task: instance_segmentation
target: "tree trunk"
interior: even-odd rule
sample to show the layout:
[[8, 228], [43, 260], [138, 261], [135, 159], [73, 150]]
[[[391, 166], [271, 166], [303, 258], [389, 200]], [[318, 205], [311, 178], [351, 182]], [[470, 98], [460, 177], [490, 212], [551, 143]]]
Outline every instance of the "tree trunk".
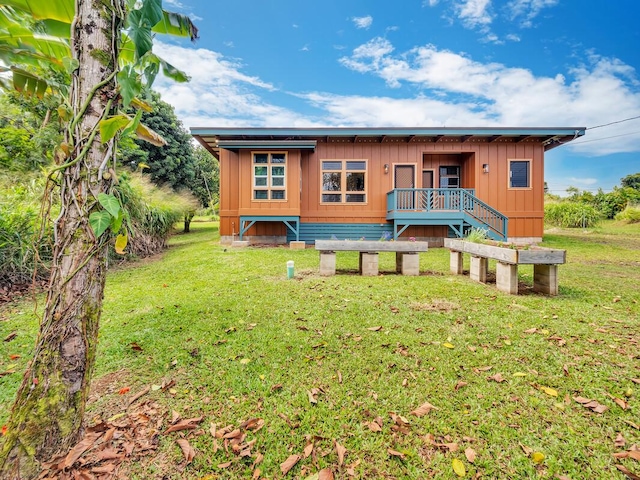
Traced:
[[123, 0], [76, 0], [76, 15], [72, 28], [72, 51], [80, 66], [72, 76], [71, 99], [74, 115], [79, 121], [72, 123], [67, 140], [72, 149], [66, 164], [61, 166], [59, 179], [62, 212], [55, 223], [54, 257], [45, 308], [33, 359], [27, 369], [15, 400], [0, 451], [0, 478], [33, 478], [40, 472], [40, 463], [69, 450], [78, 440], [82, 432], [82, 423], [95, 357], [105, 278], [109, 234], [96, 238], [89, 224], [89, 213], [100, 208], [96, 200], [98, 193], [107, 191], [111, 184], [100, 178], [100, 173], [112, 156], [113, 149], [101, 145], [96, 124], [108, 115], [116, 95], [115, 77], [117, 46], [124, 8]]

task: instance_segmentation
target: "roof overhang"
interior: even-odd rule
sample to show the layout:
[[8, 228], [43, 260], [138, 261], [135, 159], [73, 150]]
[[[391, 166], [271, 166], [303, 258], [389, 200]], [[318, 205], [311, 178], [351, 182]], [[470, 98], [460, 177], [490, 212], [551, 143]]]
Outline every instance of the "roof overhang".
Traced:
[[209, 151], [217, 156], [220, 148], [232, 150], [249, 149], [315, 149], [318, 142], [360, 143], [432, 143], [455, 142], [459, 143], [498, 142], [518, 143], [525, 142], [541, 143], [546, 151], [585, 135], [586, 127], [510, 127], [506, 128], [492, 127], [460, 128], [369, 128], [363, 127], [353, 128], [335, 127], [301, 128], [224, 127], [218, 128], [195, 127], [190, 129], [194, 138]]

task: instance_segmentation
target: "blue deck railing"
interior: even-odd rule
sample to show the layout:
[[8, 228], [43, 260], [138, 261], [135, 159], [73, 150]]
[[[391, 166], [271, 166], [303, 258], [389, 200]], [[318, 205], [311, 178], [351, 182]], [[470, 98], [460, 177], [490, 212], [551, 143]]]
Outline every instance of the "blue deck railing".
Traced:
[[507, 238], [507, 217], [475, 196], [475, 190], [471, 189], [443, 188], [425, 189], [395, 189], [387, 194], [387, 213], [401, 213], [405, 219], [410, 217], [419, 218], [434, 213], [458, 212], [466, 215], [472, 224], [483, 227], [503, 238]]

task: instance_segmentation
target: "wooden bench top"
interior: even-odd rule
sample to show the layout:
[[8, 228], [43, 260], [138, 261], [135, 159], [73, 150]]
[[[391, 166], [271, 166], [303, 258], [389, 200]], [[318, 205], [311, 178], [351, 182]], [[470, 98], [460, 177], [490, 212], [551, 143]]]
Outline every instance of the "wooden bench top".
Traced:
[[316, 240], [315, 245], [315, 249], [321, 251], [348, 251], [371, 252], [396, 252], [411, 253], [424, 252], [428, 251], [428, 242], [420, 241], [383, 241], [361, 240]]

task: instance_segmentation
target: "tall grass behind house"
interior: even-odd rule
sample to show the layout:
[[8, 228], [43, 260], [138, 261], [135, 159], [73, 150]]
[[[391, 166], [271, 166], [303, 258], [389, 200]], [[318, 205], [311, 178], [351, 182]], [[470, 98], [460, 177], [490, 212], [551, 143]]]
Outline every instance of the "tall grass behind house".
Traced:
[[[51, 259], [52, 237], [51, 224], [44, 225], [44, 234], [40, 236], [41, 224], [41, 201], [44, 189], [44, 183], [41, 175], [30, 173], [20, 175], [22, 181], [16, 182], [16, 175], [0, 175], [0, 288], [14, 285], [27, 284], [34, 279], [43, 280], [47, 277]], [[54, 207], [52, 215], [56, 214]]]
[[[435, 248], [420, 255], [422, 273], [418, 278], [395, 275], [395, 255], [380, 253], [380, 276], [357, 276], [358, 256], [352, 252], [337, 252], [338, 274], [330, 278], [318, 276], [319, 254], [312, 248], [296, 251], [281, 247], [236, 249], [219, 244], [217, 228], [209, 223], [193, 223], [193, 234], [172, 236], [168, 250], [157, 258], [111, 271], [108, 276], [93, 391], [87, 421], [118, 417], [134, 393], [152, 387], [141, 401], [157, 401], [164, 433], [175, 410], [183, 418], [202, 418], [202, 436], [196, 430], [159, 435], [159, 452], [121, 467], [120, 473], [131, 479], [156, 478], [252, 478], [255, 457], [237, 457], [231, 449], [215, 449], [210, 427], [237, 426], [251, 418], [264, 419], [265, 427], [246, 438], [255, 441], [251, 451], [262, 453], [261, 477], [307, 479], [323, 468], [331, 468], [337, 478], [458, 478], [452, 467], [454, 459], [465, 465], [465, 478], [518, 478], [625, 479], [616, 464], [637, 471], [635, 459], [613, 457], [640, 443], [639, 387], [632, 379], [639, 379], [640, 283], [640, 225], [604, 222], [595, 230], [553, 230], [543, 245], [567, 249], [568, 264], [559, 267], [560, 293], [556, 298], [531, 292], [532, 267], [519, 267], [522, 295], [512, 296], [497, 291], [494, 284], [482, 284], [449, 273], [449, 251]], [[32, 350], [37, 321], [30, 305], [21, 302], [0, 309], [0, 338], [16, 333], [14, 341], [0, 343], [0, 371], [15, 371], [0, 378], [0, 406], [8, 406]], [[188, 465], [176, 440], [184, 438], [195, 448], [196, 457]], [[281, 464], [297, 453], [301, 457], [288, 474], [281, 474]], [[607, 408], [600, 414], [574, 400], [583, 397]], [[426, 402], [436, 407], [420, 417], [410, 413]], [[296, 278], [287, 280], [286, 261], [295, 260]], [[311, 442], [315, 453], [305, 458], [302, 454]], [[336, 444], [347, 450], [341, 463]], [[0, 425], [5, 422], [7, 409], [0, 408]], [[464, 454], [469, 448], [476, 454], [473, 462]], [[171, 389], [154, 388], [173, 381]]]

